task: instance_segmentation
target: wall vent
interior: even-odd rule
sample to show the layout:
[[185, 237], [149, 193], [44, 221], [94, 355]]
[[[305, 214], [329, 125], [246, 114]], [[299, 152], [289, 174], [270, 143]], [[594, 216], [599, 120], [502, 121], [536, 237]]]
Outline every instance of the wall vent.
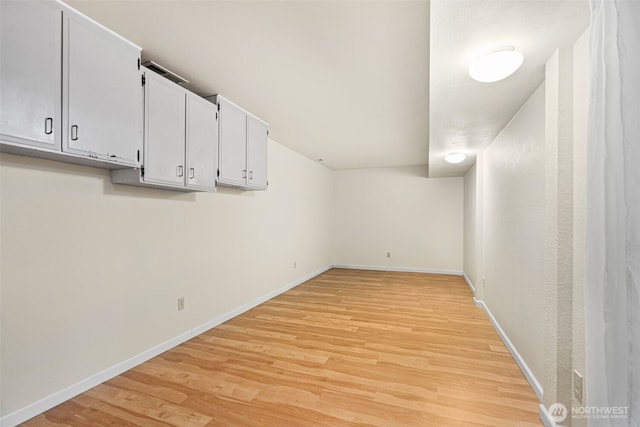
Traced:
[[158, 64], [152, 61], [145, 61], [142, 65], [149, 69], [179, 85], [184, 85], [189, 83], [189, 81]]

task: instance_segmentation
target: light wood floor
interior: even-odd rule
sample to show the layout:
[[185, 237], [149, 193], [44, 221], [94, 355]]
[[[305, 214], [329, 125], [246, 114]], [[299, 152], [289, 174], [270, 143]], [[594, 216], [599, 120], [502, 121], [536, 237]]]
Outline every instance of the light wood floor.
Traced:
[[471, 293], [460, 276], [378, 272], [333, 269], [63, 404], [27, 422], [25, 426], [118, 426], [122, 425], [165, 426], [532, 426], [540, 426], [535, 396], [481, 309], [474, 306]]

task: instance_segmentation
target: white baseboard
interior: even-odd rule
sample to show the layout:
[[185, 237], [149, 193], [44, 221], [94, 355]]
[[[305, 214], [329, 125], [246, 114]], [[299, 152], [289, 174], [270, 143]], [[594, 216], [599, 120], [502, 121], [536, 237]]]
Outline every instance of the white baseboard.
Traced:
[[463, 276], [467, 284], [471, 290], [475, 299], [476, 292], [475, 288], [473, 284], [466, 274], [466, 273], [463, 272]]
[[515, 347], [497, 321], [489, 309], [483, 301], [478, 300], [474, 298], [474, 303], [483, 309], [510, 353], [541, 403], [543, 400], [543, 389]]
[[233, 310], [215, 318], [193, 329], [149, 349], [145, 351], [50, 395], [25, 407], [4, 416], [0, 420], [0, 427], [13, 427], [54, 407], [148, 360], [207, 331], [212, 328], [257, 306], [325, 272], [334, 266], [330, 265], [305, 276]]
[[351, 269], [364, 270], [383, 271], [398, 272], [414, 272], [418, 273], [441, 274], [462, 276], [464, 272], [460, 271], [429, 269], [401, 267], [376, 266], [360, 265], [334, 264], [333, 268]]

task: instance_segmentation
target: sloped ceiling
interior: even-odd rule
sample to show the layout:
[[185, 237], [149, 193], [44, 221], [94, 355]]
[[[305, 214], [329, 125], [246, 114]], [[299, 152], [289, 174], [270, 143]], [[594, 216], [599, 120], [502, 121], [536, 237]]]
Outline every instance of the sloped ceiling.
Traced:
[[150, 1], [99, 1], [69, 0], [67, 3], [143, 48], [143, 59], [152, 59], [191, 81], [190, 88], [202, 95], [219, 93], [270, 123], [270, 134], [273, 139], [314, 160], [323, 159], [325, 165], [333, 169], [412, 165], [425, 165], [428, 160], [429, 7], [426, 1]]
[[[589, 24], [588, 0], [475, 0], [389, 1], [311, 1], [67, 0], [67, 3], [142, 47], [144, 60], [153, 60], [190, 80], [189, 88], [202, 95], [220, 93], [270, 123], [270, 137], [298, 152], [333, 169], [424, 165], [430, 176], [462, 176], [475, 161], [475, 154], [496, 136], [544, 79], [544, 64], [557, 47], [571, 44]], [[476, 55], [506, 45], [513, 45], [526, 56], [520, 71], [502, 82], [487, 84], [472, 81], [466, 71]], [[461, 165], [449, 165], [442, 160], [445, 153], [456, 150], [469, 156]]]

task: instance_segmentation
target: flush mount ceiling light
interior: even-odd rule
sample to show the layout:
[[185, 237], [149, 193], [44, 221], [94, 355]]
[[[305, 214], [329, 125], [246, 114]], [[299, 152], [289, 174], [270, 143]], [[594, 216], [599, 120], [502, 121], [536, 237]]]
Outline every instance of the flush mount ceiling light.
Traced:
[[464, 154], [460, 153], [448, 153], [444, 158], [444, 160], [448, 162], [453, 164], [460, 163], [465, 160], [466, 156]]
[[487, 83], [501, 80], [513, 74], [521, 65], [523, 61], [523, 55], [512, 47], [511, 48], [498, 50], [480, 57], [473, 63], [469, 70], [469, 75], [474, 79], [478, 81]]

